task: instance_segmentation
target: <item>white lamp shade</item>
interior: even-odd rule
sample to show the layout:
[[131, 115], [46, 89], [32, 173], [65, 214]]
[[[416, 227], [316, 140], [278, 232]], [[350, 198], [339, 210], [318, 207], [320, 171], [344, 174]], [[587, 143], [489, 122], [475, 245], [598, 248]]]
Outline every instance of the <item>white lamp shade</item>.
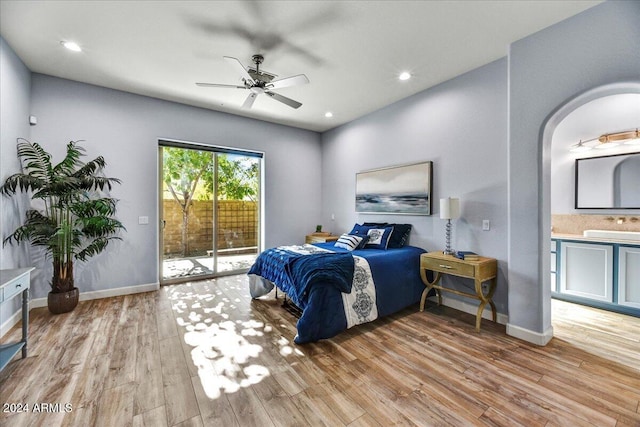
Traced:
[[440, 198], [440, 219], [454, 219], [459, 218], [460, 214], [460, 202], [458, 198]]

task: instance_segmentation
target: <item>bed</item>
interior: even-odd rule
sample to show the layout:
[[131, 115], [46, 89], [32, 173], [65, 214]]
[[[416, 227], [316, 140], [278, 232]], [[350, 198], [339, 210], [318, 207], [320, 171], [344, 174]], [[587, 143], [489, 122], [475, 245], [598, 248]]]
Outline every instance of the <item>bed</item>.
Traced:
[[270, 292], [274, 286], [283, 291], [302, 312], [297, 324], [297, 334], [293, 342], [301, 344], [330, 338], [351, 327], [389, 315], [419, 302], [424, 286], [419, 275], [419, 257], [425, 250], [417, 247], [405, 245], [398, 248], [379, 249], [370, 247], [351, 250], [336, 246], [331, 242], [278, 247], [266, 250], [260, 254], [248, 273], [252, 298], [258, 298]]

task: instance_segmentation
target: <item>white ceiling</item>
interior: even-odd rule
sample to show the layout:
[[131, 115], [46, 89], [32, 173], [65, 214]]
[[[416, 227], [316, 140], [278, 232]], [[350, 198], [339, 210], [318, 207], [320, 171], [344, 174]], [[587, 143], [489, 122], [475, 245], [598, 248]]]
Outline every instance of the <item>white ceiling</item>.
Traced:
[[[0, 33], [31, 71], [201, 107], [317, 131], [328, 130], [485, 64], [505, 56], [511, 43], [595, 5], [601, 1], [201, 1], [19, 1], [1, 0], [0, 5]], [[279, 89], [278, 93], [303, 103], [297, 111], [264, 95], [258, 97], [251, 111], [240, 108], [249, 91], [237, 89], [196, 87], [195, 82], [241, 84], [239, 77], [222, 56], [233, 56], [249, 67], [254, 53], [264, 54], [263, 69], [281, 78], [303, 73], [309, 78], [311, 84]], [[60, 45], [61, 40], [75, 40], [84, 50], [80, 53], [69, 52]], [[413, 78], [402, 83], [396, 76], [403, 70], [411, 71]], [[325, 111], [333, 111], [331, 120], [324, 117]]]

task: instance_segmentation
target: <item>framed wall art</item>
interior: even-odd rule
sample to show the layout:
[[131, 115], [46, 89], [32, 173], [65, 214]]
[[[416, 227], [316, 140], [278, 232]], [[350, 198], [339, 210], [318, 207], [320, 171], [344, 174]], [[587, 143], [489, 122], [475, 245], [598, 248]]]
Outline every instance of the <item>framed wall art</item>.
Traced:
[[363, 171], [356, 174], [356, 213], [432, 215], [432, 179], [433, 173], [431, 160], [426, 162]]

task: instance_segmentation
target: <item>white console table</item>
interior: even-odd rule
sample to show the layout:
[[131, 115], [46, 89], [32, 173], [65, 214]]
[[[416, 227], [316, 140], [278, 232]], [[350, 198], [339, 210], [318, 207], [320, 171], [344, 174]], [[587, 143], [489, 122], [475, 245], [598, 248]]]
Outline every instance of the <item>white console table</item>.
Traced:
[[22, 358], [27, 358], [27, 352], [28, 331], [29, 315], [29, 302], [30, 272], [35, 268], [20, 268], [14, 269], [0, 270], [0, 306], [5, 304], [17, 295], [22, 294], [22, 339], [17, 342], [0, 345], [0, 372], [5, 367], [18, 352], [22, 351]]

